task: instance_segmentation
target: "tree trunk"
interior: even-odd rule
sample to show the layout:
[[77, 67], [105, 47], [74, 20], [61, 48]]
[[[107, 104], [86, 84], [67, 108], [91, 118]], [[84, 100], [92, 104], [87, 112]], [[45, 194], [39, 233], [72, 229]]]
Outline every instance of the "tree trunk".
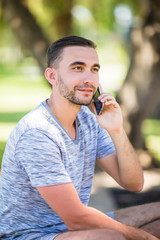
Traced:
[[73, 5], [73, 0], [61, 0], [55, 1], [51, 0], [47, 0], [49, 5], [53, 8], [55, 9], [55, 14], [53, 19], [53, 23], [56, 29], [57, 34], [59, 38], [62, 37], [69, 35], [72, 33], [72, 16], [71, 12]]
[[[129, 136], [131, 141], [135, 148], [145, 148], [144, 140], [141, 133], [141, 129], [142, 121], [146, 118], [150, 117], [158, 102], [159, 97], [160, 81], [160, 0], [150, 0], [148, 3], [148, 11], [144, 21], [144, 24], [142, 28], [133, 28], [131, 32], [131, 61], [129, 70], [124, 84], [118, 93], [117, 99], [120, 103], [124, 117], [125, 128]], [[146, 0], [145, 4], [147, 4]]]
[[[3, 16], [4, 20], [6, 20], [9, 25], [20, 42], [23, 48], [29, 50], [32, 56], [37, 60], [40, 67], [43, 72], [46, 65], [46, 52], [49, 45], [49, 41], [44, 34], [41, 28], [36, 21], [34, 16], [31, 13], [25, 4], [25, 0], [2, 0]], [[53, 24], [57, 32], [56, 36], [53, 36], [52, 42], [57, 38], [65, 36], [71, 34], [72, 30], [72, 18], [71, 11], [73, 4], [73, 0], [65, 1], [67, 0], [56, 0], [58, 1], [50, 0], [46, 0], [47, 5], [53, 10]]]
[[49, 42], [43, 33], [41, 29], [37, 23], [35, 19], [29, 10], [24, 4], [24, 0], [2, 0], [3, 16], [4, 20], [6, 20], [9, 25], [20, 42], [23, 48], [24, 48], [30, 51], [31, 55], [37, 60], [39, 65], [42, 70], [43, 71], [46, 65], [46, 52], [49, 45]]

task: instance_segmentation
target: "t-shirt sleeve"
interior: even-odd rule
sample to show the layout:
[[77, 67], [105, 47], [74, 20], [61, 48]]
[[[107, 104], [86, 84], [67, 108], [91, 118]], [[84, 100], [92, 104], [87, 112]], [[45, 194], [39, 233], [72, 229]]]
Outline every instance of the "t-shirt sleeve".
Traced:
[[99, 124], [98, 127], [98, 132], [97, 149], [97, 154], [96, 158], [98, 159], [106, 156], [114, 152], [115, 152], [115, 147], [113, 142], [111, 138], [105, 129], [101, 128]]
[[33, 187], [44, 186], [54, 185], [66, 183], [71, 182], [70, 176], [68, 174], [64, 166], [61, 155], [61, 151], [56, 141], [56, 135], [55, 138], [55, 142], [52, 137], [51, 139], [47, 133], [37, 129], [32, 129], [23, 134], [20, 138], [17, 144], [16, 149], [15, 157], [18, 162], [25, 170]]

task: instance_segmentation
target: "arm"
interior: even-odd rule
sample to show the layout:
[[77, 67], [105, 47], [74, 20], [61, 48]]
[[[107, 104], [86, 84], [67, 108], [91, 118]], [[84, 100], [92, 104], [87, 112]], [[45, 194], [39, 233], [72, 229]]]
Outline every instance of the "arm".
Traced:
[[[103, 169], [108, 173], [123, 187], [129, 190], [134, 191], [141, 191], [144, 183], [143, 174], [141, 166], [137, 156], [123, 128], [123, 122], [122, 115], [120, 107], [112, 95], [103, 93], [99, 98], [100, 101], [104, 102], [104, 107], [103, 111], [101, 115], [96, 115], [98, 121], [102, 128], [107, 130], [112, 139], [116, 149], [116, 153], [111, 154], [103, 158], [96, 160], [102, 169]], [[95, 109], [94, 104], [92, 109], [96, 110]]]
[[48, 204], [63, 220], [67, 226], [69, 230], [73, 231], [80, 230], [100, 228], [104, 228], [109, 229], [116, 230], [120, 232], [130, 240], [136, 240], [134, 239], [145, 240], [145, 239], [152, 240], [158, 239], [145, 232], [141, 230], [125, 225], [114, 220], [110, 218], [101, 212], [93, 208], [84, 206], [81, 202], [75, 189], [72, 183], [63, 184], [52, 186], [38, 187], [37, 189]]

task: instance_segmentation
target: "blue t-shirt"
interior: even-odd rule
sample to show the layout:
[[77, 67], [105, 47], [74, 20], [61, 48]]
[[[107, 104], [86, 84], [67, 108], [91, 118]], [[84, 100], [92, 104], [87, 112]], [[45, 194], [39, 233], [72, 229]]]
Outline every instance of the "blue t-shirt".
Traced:
[[67, 230], [67, 228], [60, 217], [51, 209], [39, 193], [36, 187], [54, 185], [72, 182], [83, 204], [87, 205], [89, 200], [90, 194], [96, 159], [101, 158], [115, 151], [114, 145], [111, 139], [105, 130], [100, 127], [94, 114], [86, 107], [82, 106], [76, 118], [76, 140], [72, 140], [63, 127], [49, 108], [45, 101], [20, 120], [12, 132], [8, 140], [2, 161], [1, 184], [0, 207], [0, 239], [14, 239], [14, 237], [19, 237], [16, 239], [33, 239], [28, 237], [31, 233], [40, 234], [41, 237], [46, 234], [57, 233]]

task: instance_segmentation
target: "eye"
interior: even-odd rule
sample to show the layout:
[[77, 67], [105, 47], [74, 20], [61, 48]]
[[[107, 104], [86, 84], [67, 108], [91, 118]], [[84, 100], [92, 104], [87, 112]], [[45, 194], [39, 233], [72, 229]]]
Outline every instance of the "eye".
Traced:
[[92, 70], [92, 72], [96, 72], [94, 73], [99, 72], [99, 68], [95, 67], [93, 67]]
[[82, 71], [84, 69], [80, 66], [76, 66], [72, 68], [74, 69], [72, 70], [78, 71]]

